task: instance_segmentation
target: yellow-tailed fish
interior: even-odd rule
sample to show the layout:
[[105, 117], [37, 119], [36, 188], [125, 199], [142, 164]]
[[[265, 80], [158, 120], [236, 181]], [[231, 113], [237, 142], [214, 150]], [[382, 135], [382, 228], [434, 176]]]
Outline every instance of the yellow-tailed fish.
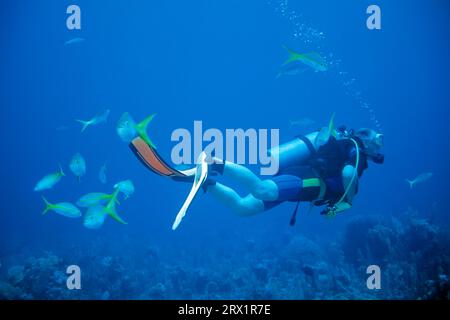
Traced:
[[89, 229], [99, 229], [104, 223], [105, 219], [107, 215], [106, 209], [104, 206], [100, 205], [96, 205], [89, 208], [84, 216], [83, 223], [84, 226]]
[[81, 197], [76, 203], [77, 206], [82, 207], [88, 207], [96, 205], [103, 204], [109, 201], [113, 198], [113, 194], [102, 193], [98, 192], [92, 192], [94, 193], [89, 193]]
[[121, 117], [116, 127], [116, 131], [122, 140], [128, 143], [132, 141], [134, 138], [139, 137], [143, 140], [150, 146], [155, 149], [157, 149], [155, 145], [148, 136], [147, 131], [148, 124], [152, 121], [156, 114], [151, 115], [139, 123], [137, 125], [132, 118], [128, 113], [124, 113]]
[[148, 125], [153, 119], [156, 115], [157, 114], [154, 114], [146, 118], [142, 121], [136, 125], [136, 130], [139, 136], [142, 139], [150, 146], [155, 149], [157, 149], [156, 148], [155, 144], [151, 141], [147, 133], [147, 129]]
[[124, 180], [126, 181], [122, 181], [114, 185], [114, 189], [118, 190], [119, 191], [124, 194], [126, 198], [128, 198], [133, 194], [135, 190], [133, 182], [130, 180]]
[[118, 191], [118, 190], [115, 191], [113, 199], [110, 200], [104, 210], [105, 210], [106, 214], [107, 214], [117, 222], [123, 224], [128, 224], [117, 214], [116, 209], [116, 201], [115, 197], [117, 197]]
[[136, 124], [128, 112], [125, 112], [120, 118], [118, 122], [116, 127], [116, 131], [119, 136], [123, 141], [128, 143], [132, 141], [133, 139], [137, 137]]
[[321, 72], [329, 70], [327, 64], [325, 60], [319, 53], [313, 52], [301, 54], [294, 51], [290, 49], [285, 46], [285, 48], [288, 52], [289, 54], [289, 58], [284, 62], [282, 66], [285, 66], [289, 64], [294, 62], [299, 61], [308, 66], [312, 68], [316, 71], [321, 71]]
[[317, 149], [326, 144], [329, 140], [331, 136], [336, 136], [336, 132], [334, 124], [334, 121], [335, 113], [333, 113], [329, 123], [328, 127], [323, 127], [318, 133], [315, 139], [314, 144], [316, 148]]
[[84, 159], [80, 153], [76, 153], [72, 158], [69, 165], [70, 169], [77, 178], [79, 182], [81, 178], [86, 172], [86, 163]]
[[76, 206], [71, 203], [67, 202], [63, 202], [55, 204], [52, 204], [47, 201], [44, 197], [42, 197], [46, 205], [46, 207], [43, 212], [44, 215], [50, 211], [53, 211], [63, 216], [71, 218], [76, 218], [81, 217], [81, 212]]
[[51, 189], [55, 184], [59, 182], [61, 178], [65, 175], [60, 165], [59, 167], [59, 171], [45, 176], [37, 183], [34, 189], [34, 191], [40, 191], [48, 189]]

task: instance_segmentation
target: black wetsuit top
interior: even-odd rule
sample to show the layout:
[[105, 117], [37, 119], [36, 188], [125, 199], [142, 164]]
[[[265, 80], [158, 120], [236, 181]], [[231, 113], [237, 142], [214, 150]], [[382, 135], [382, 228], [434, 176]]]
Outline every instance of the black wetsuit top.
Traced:
[[[350, 165], [354, 167], [356, 164], [357, 152], [356, 147], [353, 141], [349, 139], [341, 139], [337, 140], [332, 136], [329, 141], [318, 150], [316, 154], [310, 161], [310, 165], [324, 181], [327, 187], [324, 199], [334, 202], [338, 201], [345, 192], [342, 179], [342, 171], [346, 165]], [[362, 152], [363, 148], [362, 140], [354, 138], [358, 145], [359, 149], [359, 162], [357, 170], [358, 177], [361, 177], [363, 173], [368, 167], [367, 156]], [[355, 194], [358, 192], [358, 186], [357, 184]]]
[[[311, 157], [307, 165], [291, 166], [280, 171], [279, 176], [287, 175], [296, 176], [302, 179], [317, 177], [322, 179], [326, 185], [326, 191], [324, 196], [324, 200], [332, 202], [337, 202], [345, 192], [342, 179], [342, 171], [346, 165], [355, 166], [357, 153], [355, 145], [353, 141], [349, 139], [337, 139], [331, 136], [328, 142], [315, 151], [311, 143], [310, 147]], [[368, 167], [367, 157], [362, 151], [363, 145], [361, 139], [353, 138], [358, 143], [360, 158], [357, 170], [359, 178], [363, 173]], [[304, 196], [305, 191], [299, 195]], [[357, 188], [355, 193], [357, 193]]]
[[[342, 139], [338, 140], [334, 137], [330, 137], [329, 141], [324, 145], [319, 148], [315, 156], [310, 160], [310, 164], [319, 174], [323, 179], [331, 177], [341, 176], [343, 168], [347, 165], [355, 166], [357, 155], [356, 147], [353, 141], [349, 139]], [[362, 152], [363, 146], [362, 142], [358, 138], [354, 138], [358, 145], [360, 156], [358, 168], [358, 177], [361, 177], [363, 173], [368, 167], [367, 156]]]

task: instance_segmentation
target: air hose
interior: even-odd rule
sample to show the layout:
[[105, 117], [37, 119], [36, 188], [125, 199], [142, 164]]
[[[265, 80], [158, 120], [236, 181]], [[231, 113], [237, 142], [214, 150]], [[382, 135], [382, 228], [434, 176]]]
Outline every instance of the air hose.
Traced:
[[[359, 147], [357, 143], [353, 138], [349, 138], [355, 145], [356, 150], [356, 154], [355, 169], [352, 177], [343, 195], [340, 199], [333, 207], [333, 208], [337, 208], [339, 204], [341, 204], [345, 199], [349, 191], [353, 184], [354, 180], [355, 180], [358, 173], [358, 170], [360, 158], [360, 151]], [[333, 212], [331, 213], [335, 214], [335, 209], [332, 209], [328, 212]]]

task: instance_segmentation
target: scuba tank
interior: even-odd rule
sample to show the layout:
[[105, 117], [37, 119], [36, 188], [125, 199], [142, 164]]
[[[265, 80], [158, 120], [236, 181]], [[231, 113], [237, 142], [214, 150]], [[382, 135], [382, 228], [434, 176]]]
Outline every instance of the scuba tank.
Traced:
[[279, 171], [283, 171], [285, 169], [290, 167], [297, 166], [307, 165], [310, 158], [316, 151], [316, 150], [313, 144], [318, 133], [319, 132], [314, 132], [304, 136], [298, 136], [294, 139], [286, 143], [280, 145], [269, 150], [269, 154], [273, 157], [277, 157], [279, 162]]
[[334, 119], [335, 115], [333, 112], [328, 127], [324, 127], [319, 131], [314, 132], [305, 136], [299, 135], [295, 139], [269, 150], [270, 156], [278, 158], [279, 170], [280, 172], [287, 168], [295, 166], [301, 166], [308, 165], [311, 158], [315, 156], [321, 145], [327, 141], [330, 136], [334, 135], [335, 131], [334, 126]]

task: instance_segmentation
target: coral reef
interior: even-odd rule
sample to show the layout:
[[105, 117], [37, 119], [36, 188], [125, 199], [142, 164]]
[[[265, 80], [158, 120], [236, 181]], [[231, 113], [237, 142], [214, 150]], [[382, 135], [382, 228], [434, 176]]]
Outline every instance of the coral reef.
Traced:
[[[155, 245], [138, 250], [131, 250], [133, 243], [130, 239], [123, 241], [125, 256], [107, 252], [107, 246], [99, 240], [97, 245], [90, 251], [72, 250], [72, 258], [47, 252], [31, 257], [2, 257], [2, 266], [0, 270], [0, 299], [236, 299], [449, 299], [450, 249], [450, 234], [448, 230], [409, 212], [400, 217], [364, 216], [356, 218], [349, 222], [341, 236], [330, 243], [320, 243], [297, 233], [288, 234], [279, 242], [260, 246], [256, 240], [249, 240], [237, 246], [205, 248], [195, 256], [181, 250], [177, 259], [171, 260], [159, 254], [164, 250]], [[66, 269], [72, 260], [79, 261], [83, 270], [83, 290], [67, 290], [66, 285]], [[382, 290], [369, 290], [366, 285], [367, 276], [366, 269], [369, 264], [379, 265], [382, 271]]]

